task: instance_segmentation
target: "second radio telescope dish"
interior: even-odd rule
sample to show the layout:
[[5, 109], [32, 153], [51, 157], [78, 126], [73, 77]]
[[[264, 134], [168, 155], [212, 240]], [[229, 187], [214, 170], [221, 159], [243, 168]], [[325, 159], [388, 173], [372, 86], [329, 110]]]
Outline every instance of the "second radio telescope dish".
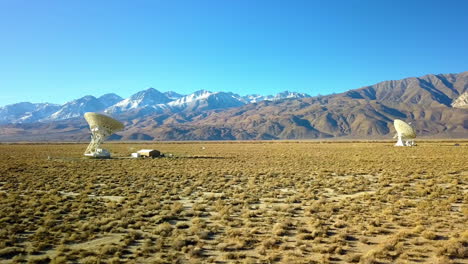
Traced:
[[106, 158], [110, 157], [110, 153], [107, 150], [99, 148], [104, 141], [106, 139], [115, 132], [123, 130], [124, 126], [122, 123], [108, 116], [92, 112], [88, 112], [84, 114], [84, 117], [88, 123], [92, 134], [91, 141], [86, 150], [84, 154], [85, 156]]
[[414, 138], [416, 138], [416, 133], [414, 129], [407, 123], [401, 120], [395, 118], [394, 122], [394, 126], [397, 133], [396, 138], [397, 136], [398, 140], [395, 146], [413, 146], [414, 144]]

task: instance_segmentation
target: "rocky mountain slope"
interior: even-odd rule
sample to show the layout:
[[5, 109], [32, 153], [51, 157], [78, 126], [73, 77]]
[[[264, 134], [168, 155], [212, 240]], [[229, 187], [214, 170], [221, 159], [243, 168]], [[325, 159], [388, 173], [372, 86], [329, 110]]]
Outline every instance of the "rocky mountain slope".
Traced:
[[[468, 91], [468, 71], [457, 74], [442, 74], [408, 78], [395, 81], [387, 81], [338, 94], [325, 96], [287, 99], [255, 102], [257, 97], [253, 96], [249, 99], [254, 103], [248, 103], [246, 99], [230, 93], [218, 93], [215, 101], [208, 100], [214, 93], [203, 91], [163, 104], [166, 108], [160, 111], [151, 111], [136, 114], [129, 112], [113, 116], [126, 123], [126, 129], [113, 136], [114, 139], [131, 140], [193, 140], [308, 139], [341, 137], [346, 138], [392, 138], [394, 131], [392, 123], [396, 117], [413, 123], [419, 137], [437, 137], [441, 138], [458, 137], [468, 137], [468, 112], [465, 95]], [[87, 140], [89, 136], [87, 125], [82, 118], [77, 118], [49, 123], [21, 124], [11, 124], [0, 127], [0, 140]], [[239, 100], [240, 104], [227, 108], [219, 108], [215, 107]]]
[[468, 92], [464, 92], [464, 93], [460, 95], [457, 99], [453, 101], [452, 106], [452, 107], [457, 108], [467, 109], [468, 107]]

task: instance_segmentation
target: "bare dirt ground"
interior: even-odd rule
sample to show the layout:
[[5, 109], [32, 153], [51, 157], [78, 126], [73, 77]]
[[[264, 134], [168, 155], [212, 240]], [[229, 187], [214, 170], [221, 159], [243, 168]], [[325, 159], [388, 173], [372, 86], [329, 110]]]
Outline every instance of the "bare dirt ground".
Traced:
[[[444, 142], [430, 141], [411, 148], [393, 147], [393, 143], [375, 142], [322, 143], [318, 142], [219, 142], [104, 144], [114, 155], [114, 159], [98, 160], [81, 157], [86, 144], [30, 144], [0, 145], [0, 263], [383, 263], [468, 263], [468, 142]], [[173, 157], [151, 159], [124, 159], [140, 148], [154, 148]]]

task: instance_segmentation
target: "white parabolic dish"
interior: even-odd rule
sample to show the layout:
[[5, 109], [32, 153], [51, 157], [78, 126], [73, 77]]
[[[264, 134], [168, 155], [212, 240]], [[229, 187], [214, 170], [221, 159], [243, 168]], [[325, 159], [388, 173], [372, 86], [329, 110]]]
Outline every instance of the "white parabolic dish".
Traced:
[[416, 138], [416, 134], [414, 129], [407, 123], [401, 120], [397, 119], [394, 120], [394, 125], [395, 129], [400, 137], [407, 139], [412, 139]]
[[108, 131], [112, 133], [123, 130], [124, 126], [122, 123], [108, 116], [92, 112], [88, 112], [84, 114], [84, 117], [88, 123], [91, 129], [99, 127], [107, 129]]
[[414, 129], [407, 123], [401, 120], [395, 118], [394, 122], [394, 126], [397, 133], [396, 138], [397, 136], [398, 140], [395, 146], [415, 146], [414, 142], [414, 138], [416, 138], [416, 133]]
[[106, 138], [118, 131], [123, 130], [124, 126], [122, 123], [108, 116], [92, 112], [88, 112], [84, 114], [84, 117], [88, 123], [92, 134], [91, 141], [86, 150], [84, 154], [85, 156], [105, 158], [109, 158], [110, 154], [107, 150], [99, 148]]

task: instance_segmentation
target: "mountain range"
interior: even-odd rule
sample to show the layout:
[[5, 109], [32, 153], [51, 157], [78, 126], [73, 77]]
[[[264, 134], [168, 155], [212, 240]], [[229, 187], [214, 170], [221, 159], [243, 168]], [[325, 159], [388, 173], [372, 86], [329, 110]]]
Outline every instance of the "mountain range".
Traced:
[[241, 106], [249, 103], [267, 100], [273, 101], [288, 98], [301, 98], [310, 97], [308, 94], [285, 91], [274, 96], [248, 95], [243, 97], [233, 93], [219, 92], [212, 92], [204, 90], [197, 91], [188, 95], [182, 95], [172, 91], [163, 93], [153, 88], [138, 92], [128, 98], [125, 99], [113, 93], [106, 94], [97, 98], [90, 95], [68, 102], [62, 105], [47, 103], [37, 103], [23, 102], [0, 107], [0, 124], [12, 124], [42, 122], [49, 122], [69, 119], [83, 116], [85, 112], [102, 112], [111, 115], [120, 115], [125, 114], [126, 116], [141, 117], [149, 114], [169, 112], [175, 113], [185, 111], [197, 111], [219, 109], [224, 109]]
[[89, 130], [82, 116], [86, 112], [102, 112], [124, 122], [126, 129], [114, 135], [112, 139], [131, 140], [211, 140], [292, 139], [341, 138], [391, 138], [394, 133], [392, 122], [396, 118], [411, 122], [419, 136], [426, 137], [459, 138], [468, 137], [468, 71], [457, 74], [441, 74], [407, 78], [400, 80], [387, 81], [337, 94], [312, 97], [303, 93], [286, 92], [271, 96], [252, 95], [242, 96], [228, 92], [213, 92], [201, 90], [188, 95], [182, 95], [172, 91], [163, 93], [153, 88], [141, 91], [125, 99], [115, 94], [107, 94], [100, 97], [86, 96], [61, 105], [46, 103], [34, 104], [26, 102], [0, 107], [0, 141], [86, 141], [89, 137]]

